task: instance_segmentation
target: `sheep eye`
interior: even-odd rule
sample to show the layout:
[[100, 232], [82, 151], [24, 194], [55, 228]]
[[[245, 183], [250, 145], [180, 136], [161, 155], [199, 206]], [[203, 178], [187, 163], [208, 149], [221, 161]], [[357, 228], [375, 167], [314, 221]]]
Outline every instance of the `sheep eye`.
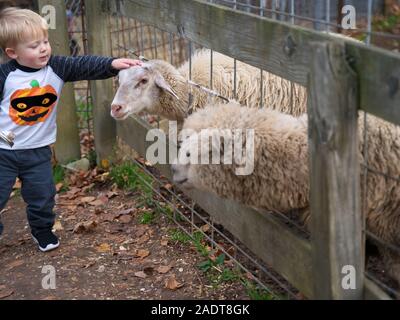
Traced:
[[142, 85], [146, 84], [148, 81], [148, 79], [143, 79], [139, 81], [135, 86], [135, 88], [137, 88]]
[[190, 157], [190, 152], [186, 152], [186, 156], [189, 157]]

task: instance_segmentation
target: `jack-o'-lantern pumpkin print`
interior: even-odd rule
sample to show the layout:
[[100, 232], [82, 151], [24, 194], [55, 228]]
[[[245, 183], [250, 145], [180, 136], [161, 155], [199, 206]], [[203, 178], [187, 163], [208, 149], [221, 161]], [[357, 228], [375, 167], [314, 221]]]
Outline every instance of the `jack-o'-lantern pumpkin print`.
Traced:
[[16, 90], [11, 96], [10, 100], [9, 115], [13, 122], [21, 126], [27, 125], [31, 126], [44, 121], [49, 117], [54, 107], [57, 100], [57, 92], [50, 84], [40, 88], [38, 81], [34, 80], [30, 82], [31, 88]]

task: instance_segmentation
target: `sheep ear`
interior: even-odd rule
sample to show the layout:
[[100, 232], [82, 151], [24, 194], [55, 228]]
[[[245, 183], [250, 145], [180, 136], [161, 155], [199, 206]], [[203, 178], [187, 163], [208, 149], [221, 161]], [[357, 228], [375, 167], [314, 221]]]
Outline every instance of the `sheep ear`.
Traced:
[[155, 79], [155, 84], [160, 88], [164, 90], [173, 96], [178, 100], [180, 100], [176, 93], [175, 93], [169, 85], [161, 75], [157, 75]]

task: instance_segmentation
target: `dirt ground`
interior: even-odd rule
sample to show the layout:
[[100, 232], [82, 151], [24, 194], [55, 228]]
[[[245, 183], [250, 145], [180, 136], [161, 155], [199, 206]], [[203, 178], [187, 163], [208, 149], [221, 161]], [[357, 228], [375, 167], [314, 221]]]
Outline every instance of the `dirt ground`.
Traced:
[[[136, 208], [135, 193], [118, 190], [111, 192], [108, 186], [99, 187], [91, 185], [90, 188], [73, 188], [58, 195], [55, 210], [58, 216], [55, 229], [60, 241], [60, 247], [47, 253], [40, 252], [31, 238], [26, 219], [24, 202], [18, 194], [13, 196], [1, 214], [5, 229], [0, 242], [0, 299], [43, 299], [47, 300], [72, 299], [250, 299], [244, 287], [239, 281], [225, 282], [218, 285], [211, 285], [207, 275], [200, 270], [197, 265], [203, 258], [192, 245], [171, 240], [170, 231], [177, 227], [166, 216], [161, 216], [149, 224], [139, 224], [140, 208]], [[42, 282], [48, 287], [51, 270], [55, 271], [55, 289], [49, 288], [43, 289]]]

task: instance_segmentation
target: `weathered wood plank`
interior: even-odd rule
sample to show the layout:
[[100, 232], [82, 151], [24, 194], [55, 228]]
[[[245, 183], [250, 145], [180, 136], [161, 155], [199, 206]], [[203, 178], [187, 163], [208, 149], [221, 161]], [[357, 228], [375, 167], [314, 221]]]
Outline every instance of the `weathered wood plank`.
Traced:
[[[198, 0], [176, 0], [172, 1], [158, 0], [121, 0], [114, 8], [123, 14], [169, 32], [181, 33], [190, 40], [258, 67], [287, 79], [306, 86], [311, 62], [310, 54], [311, 50], [310, 42], [315, 41], [319, 42], [329, 40], [346, 43], [348, 58], [355, 61], [354, 68], [358, 74], [361, 98], [361, 108], [394, 123], [400, 124], [400, 59], [400, 55], [372, 47], [368, 47], [351, 40], [343, 39], [296, 26], [283, 22], [277, 21]], [[111, 4], [116, 4], [114, 0], [109, 0]]]
[[[97, 156], [97, 163], [103, 166], [103, 160], [110, 160], [113, 155], [113, 151], [116, 141], [116, 126], [115, 121], [110, 115], [111, 104], [114, 93], [112, 79], [97, 81], [90, 81], [91, 94], [94, 106], [93, 111], [93, 116], [95, 143], [95, 148]], [[90, 54], [106, 56], [111, 56], [111, 42], [108, 23], [108, 15], [107, 10], [108, 2], [104, 0], [85, 0], [87, 23], [88, 45]]]
[[[64, 87], [57, 108], [57, 134], [58, 138], [55, 147], [55, 156], [58, 162], [64, 164], [72, 160], [80, 159], [80, 144], [78, 124], [78, 120], [76, 110], [74, 90], [72, 82], [64, 85]], [[58, 55], [70, 55], [68, 34], [67, 29], [66, 10], [64, 0], [38, 0], [39, 13], [41, 13], [43, 6], [50, 5], [55, 8], [57, 27], [58, 28], [49, 30], [49, 39], [51, 43], [53, 54]]]
[[[363, 249], [365, 245], [362, 240], [362, 217], [360, 207], [360, 173], [358, 157], [357, 96], [357, 79], [346, 63], [344, 46], [333, 43], [324, 42], [313, 44], [308, 106], [309, 126], [310, 170], [310, 187], [311, 227], [313, 250], [313, 260], [315, 283], [315, 297], [321, 299], [361, 299], [363, 295], [364, 265]], [[355, 287], [350, 289], [343, 288], [342, 281], [345, 275], [341, 272], [346, 265], [354, 268]]]
[[353, 64], [354, 69], [357, 70], [360, 86], [360, 106], [363, 110], [389, 121], [399, 125], [400, 103], [400, 65], [399, 54], [392, 53], [382, 49], [376, 48], [371, 48], [357, 43], [350, 45], [346, 43], [346, 52]]
[[370, 280], [366, 278], [364, 280], [364, 300], [392, 300], [387, 293], [386, 293], [376, 284]]

